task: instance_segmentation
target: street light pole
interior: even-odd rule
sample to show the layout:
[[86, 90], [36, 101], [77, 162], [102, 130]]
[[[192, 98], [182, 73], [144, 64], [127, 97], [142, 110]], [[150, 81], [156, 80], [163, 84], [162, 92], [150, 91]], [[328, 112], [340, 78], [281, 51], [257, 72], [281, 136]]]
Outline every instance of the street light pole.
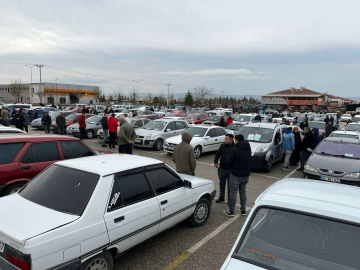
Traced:
[[138, 90], [138, 83], [144, 80], [143, 79], [139, 80], [138, 81], [136, 80], [132, 80], [137, 83], [137, 93], [138, 105], [140, 104], [139, 100], [139, 96], [138, 95], [139, 95]]
[[166, 84], [168, 87], [168, 95], [167, 102], [168, 110], [170, 107], [170, 100], [169, 91], [169, 87], [172, 85], [170, 84]]
[[[34, 65], [37, 66], [40, 70], [40, 86], [41, 96], [45, 96], [44, 95], [42, 84], [42, 79], [41, 75], [42, 77], [41, 68], [45, 65], [38, 64]], [[42, 100], [41, 100], [42, 98], [40, 98], [40, 102], [42, 102]]]
[[58, 79], [55, 79], [54, 84], [56, 83], [56, 88], [56, 90], [54, 96], [54, 100], [53, 100], [55, 105], [56, 102], [55, 101], [56, 101], [55, 98], [55, 97], [57, 94], [57, 83], [55, 82], [57, 82]]
[[[32, 87], [32, 68], [37, 65], [24, 65], [30, 68], [31, 70], [31, 82], [30, 86], [31, 98], [32, 96], [33, 98]], [[32, 102], [32, 98], [31, 99], [31, 104]]]
[[85, 77], [89, 80], [89, 91], [88, 89], [89, 93], [88, 91], [89, 99], [89, 106], [90, 104], [90, 78], [89, 77]]

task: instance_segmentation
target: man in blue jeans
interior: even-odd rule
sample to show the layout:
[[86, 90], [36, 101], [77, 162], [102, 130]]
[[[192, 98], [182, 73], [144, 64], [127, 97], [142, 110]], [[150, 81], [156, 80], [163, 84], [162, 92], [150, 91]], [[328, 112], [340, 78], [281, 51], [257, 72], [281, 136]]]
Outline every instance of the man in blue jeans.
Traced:
[[234, 212], [236, 203], [237, 195], [238, 190], [240, 194], [241, 215], [246, 216], [246, 186], [249, 180], [250, 172], [251, 158], [251, 148], [249, 142], [244, 140], [243, 135], [239, 134], [235, 136], [235, 146], [231, 150], [227, 156], [226, 161], [226, 165], [230, 170], [231, 174], [229, 183], [230, 189], [230, 195], [229, 206], [228, 210], [222, 212], [226, 215], [230, 217], [234, 217]]

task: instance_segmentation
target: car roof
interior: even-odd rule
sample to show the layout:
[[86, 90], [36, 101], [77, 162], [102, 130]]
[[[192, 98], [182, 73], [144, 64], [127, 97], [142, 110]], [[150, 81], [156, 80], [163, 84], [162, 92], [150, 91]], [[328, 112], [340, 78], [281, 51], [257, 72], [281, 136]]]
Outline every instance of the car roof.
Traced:
[[325, 124], [325, 122], [321, 121], [309, 121], [309, 123], [320, 123]]
[[339, 142], [352, 143], [356, 144], [360, 144], [360, 140], [355, 138], [351, 138], [337, 137], [328, 137], [323, 140], [324, 141], [328, 141]]
[[335, 130], [337, 131], [333, 131], [332, 133], [341, 134], [345, 134], [358, 135], [358, 132], [356, 131], [349, 131], [343, 130], [345, 131], [341, 130]]
[[205, 128], [209, 129], [218, 128], [223, 128], [219, 126], [211, 126], [203, 124], [199, 124], [194, 127], [197, 127]]
[[79, 141], [79, 139], [78, 138], [60, 135], [37, 134], [32, 134], [30, 135], [26, 133], [22, 134], [23, 133], [12, 133], [10, 134], [5, 134], [0, 136], [0, 143], [5, 143], [26, 142], [30, 142], [49, 141], [53, 141], [57, 140], [66, 141]]
[[260, 122], [258, 123], [251, 123], [246, 125], [245, 127], [257, 127], [270, 129], [274, 129], [278, 126], [281, 126], [277, 123], [270, 123]]
[[[313, 212], [317, 212], [317, 213], [326, 211], [339, 218], [343, 216], [349, 217], [350, 216], [359, 221], [360, 211], [360, 199], [359, 195], [360, 191], [359, 187], [328, 182], [297, 178], [289, 178], [277, 182], [270, 187], [263, 193], [261, 194], [256, 203], [267, 205], [281, 206], [283, 207], [295, 209], [301, 209], [301, 211]], [[349, 210], [344, 212], [344, 207]]]
[[347, 125], [360, 125], [360, 123], [358, 122], [351, 122]]
[[167, 122], [180, 121], [185, 121], [183, 120], [170, 119], [166, 118], [163, 118], [154, 120], [152, 121], [156, 122], [161, 122], [159, 121], [163, 122]]
[[104, 176], [113, 174], [141, 167], [159, 164], [163, 164], [162, 161], [146, 157], [136, 155], [116, 154], [112, 154], [110, 155], [99, 155], [88, 157], [68, 160], [62, 161], [55, 163], [60, 165], [97, 174]]

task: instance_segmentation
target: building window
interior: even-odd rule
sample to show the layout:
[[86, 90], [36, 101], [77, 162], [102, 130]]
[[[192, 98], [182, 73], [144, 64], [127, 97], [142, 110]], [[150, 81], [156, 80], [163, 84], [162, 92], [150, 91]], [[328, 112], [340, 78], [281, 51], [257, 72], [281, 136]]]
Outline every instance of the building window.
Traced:
[[34, 95], [34, 88], [32, 88], [32, 92]]
[[54, 102], [54, 98], [52, 97], [48, 97], [47, 100], [47, 102], [53, 104]]
[[60, 98], [60, 104], [66, 104], [66, 98]]

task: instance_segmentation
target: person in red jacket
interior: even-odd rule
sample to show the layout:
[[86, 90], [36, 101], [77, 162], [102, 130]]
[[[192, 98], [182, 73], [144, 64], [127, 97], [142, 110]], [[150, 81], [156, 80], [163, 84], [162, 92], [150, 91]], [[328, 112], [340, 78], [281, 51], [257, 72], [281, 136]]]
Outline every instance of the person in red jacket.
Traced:
[[226, 121], [226, 126], [229, 126], [232, 122], [233, 124], [233, 120], [231, 116], [229, 116]]
[[109, 148], [115, 148], [116, 140], [117, 131], [118, 123], [116, 119], [115, 118], [115, 114], [112, 114], [111, 117], [109, 117], [107, 124], [108, 124], [109, 134]]
[[80, 117], [79, 118], [79, 122], [78, 120], [79, 126], [80, 134], [80, 138], [82, 141], [85, 137], [86, 139], [86, 121], [85, 114], [84, 111]]

